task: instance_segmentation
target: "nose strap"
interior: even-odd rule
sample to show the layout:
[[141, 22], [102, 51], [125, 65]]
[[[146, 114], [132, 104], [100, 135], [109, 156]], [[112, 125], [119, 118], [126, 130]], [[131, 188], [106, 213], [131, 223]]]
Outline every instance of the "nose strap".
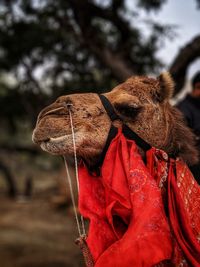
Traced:
[[145, 151], [149, 151], [147, 150], [151, 149], [151, 145], [148, 143], [143, 139], [139, 136], [127, 126], [128, 125], [123, 124], [122, 129], [122, 131], [124, 135], [127, 139], [134, 140], [137, 145]]
[[[101, 171], [101, 167], [110, 144], [117, 134], [119, 129], [112, 124], [111, 125], [106, 142], [104, 147], [103, 150], [99, 156], [95, 165], [91, 166], [89, 166], [86, 161], [85, 163], [88, 169], [93, 176], [100, 176]], [[141, 138], [126, 125], [123, 123], [122, 127], [122, 131], [125, 137], [129, 139], [134, 140], [137, 145], [139, 146], [145, 151], [149, 150], [151, 147], [146, 141]], [[101, 101], [103, 106], [112, 122], [116, 120], [123, 120], [116, 113], [112, 105], [108, 99], [103, 95], [98, 95]]]
[[[134, 142], [145, 151], [149, 150], [151, 147], [151, 145], [149, 144], [144, 140], [137, 134], [132, 130], [125, 124], [123, 122], [122, 131], [123, 133], [126, 138], [136, 141]], [[99, 97], [106, 111], [112, 122], [116, 120], [121, 120], [121, 119], [116, 113], [112, 105], [108, 99], [103, 95], [99, 95]], [[113, 128], [117, 129], [115, 126], [111, 125], [111, 131], [109, 132], [114, 132], [116, 133]], [[109, 133], [108, 137], [109, 141], [111, 140], [110, 133]]]
[[100, 101], [101, 99], [102, 104], [104, 107], [106, 111], [112, 122], [116, 120], [120, 119], [120, 118], [116, 113], [112, 105], [108, 99], [103, 95], [99, 95]]

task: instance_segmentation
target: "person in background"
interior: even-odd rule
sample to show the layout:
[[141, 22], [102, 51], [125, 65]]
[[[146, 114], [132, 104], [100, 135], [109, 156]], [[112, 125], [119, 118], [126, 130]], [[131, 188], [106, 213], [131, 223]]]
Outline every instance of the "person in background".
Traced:
[[[192, 80], [192, 92], [185, 97], [179, 104], [178, 102], [177, 108], [183, 113], [187, 123], [190, 128], [192, 129], [196, 136], [197, 144], [199, 151], [199, 155], [200, 153], [200, 71], [198, 71], [194, 76]], [[200, 154], [199, 156], [199, 163], [196, 165], [191, 166], [190, 168], [195, 178], [200, 185]]]

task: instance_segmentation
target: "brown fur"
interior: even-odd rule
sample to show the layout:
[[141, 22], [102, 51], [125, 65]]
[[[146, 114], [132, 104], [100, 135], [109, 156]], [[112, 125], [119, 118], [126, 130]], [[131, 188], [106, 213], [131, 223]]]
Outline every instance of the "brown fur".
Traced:
[[[109, 92], [105, 94], [125, 123], [141, 137], [153, 146], [165, 150], [168, 154], [181, 157], [186, 163], [191, 164], [197, 162], [197, 151], [194, 145], [194, 136], [190, 129], [184, 124], [181, 114], [169, 104], [169, 99], [173, 93], [173, 81], [168, 73], [159, 75], [158, 79], [150, 78], [145, 76], [137, 77], [132, 77]], [[33, 134], [33, 141], [41, 145], [43, 149], [53, 154], [62, 154], [73, 155], [73, 147], [69, 117], [69, 113], [65, 105], [70, 103], [74, 104], [71, 109], [75, 131], [77, 151], [77, 155], [82, 158], [91, 163], [95, 163], [96, 159], [104, 147], [111, 123], [97, 95], [89, 93], [87, 94], [78, 94], [63, 96], [59, 98], [51, 105], [42, 110], [38, 117], [38, 121]], [[115, 123], [119, 128], [121, 125], [121, 121]]]

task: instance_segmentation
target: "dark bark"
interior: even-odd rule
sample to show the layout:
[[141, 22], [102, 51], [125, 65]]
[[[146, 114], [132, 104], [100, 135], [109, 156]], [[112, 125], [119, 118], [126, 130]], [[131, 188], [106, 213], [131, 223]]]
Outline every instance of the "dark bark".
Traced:
[[24, 192], [23, 196], [27, 198], [31, 198], [33, 191], [33, 180], [31, 176], [27, 176], [26, 179], [25, 183]]

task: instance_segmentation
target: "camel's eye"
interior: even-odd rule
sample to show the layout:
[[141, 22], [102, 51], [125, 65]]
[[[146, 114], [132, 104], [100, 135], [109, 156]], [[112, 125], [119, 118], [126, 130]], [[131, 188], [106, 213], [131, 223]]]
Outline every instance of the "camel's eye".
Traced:
[[141, 112], [142, 108], [142, 107], [134, 103], [127, 103], [129, 104], [125, 103], [116, 103], [114, 106], [115, 108], [120, 114], [121, 115], [131, 119], [136, 118], [137, 115]]

